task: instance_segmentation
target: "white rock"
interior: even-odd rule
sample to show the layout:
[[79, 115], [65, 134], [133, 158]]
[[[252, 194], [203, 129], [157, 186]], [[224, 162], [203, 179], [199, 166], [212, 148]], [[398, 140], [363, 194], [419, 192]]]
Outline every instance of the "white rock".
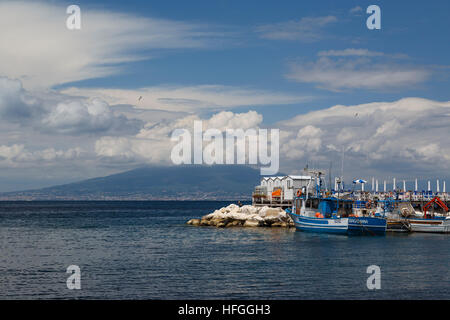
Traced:
[[246, 220], [244, 224], [242, 225], [245, 227], [255, 227], [259, 226], [259, 222], [254, 220]]
[[210, 220], [231, 220], [238, 221], [246, 223], [247, 222], [246, 226], [255, 226], [267, 224], [280, 223], [285, 223], [291, 220], [290, 219], [285, 212], [285, 211], [279, 208], [261, 207], [254, 207], [250, 205], [245, 205], [241, 207], [234, 204], [231, 204], [226, 207], [224, 207], [204, 216], [203, 219]]

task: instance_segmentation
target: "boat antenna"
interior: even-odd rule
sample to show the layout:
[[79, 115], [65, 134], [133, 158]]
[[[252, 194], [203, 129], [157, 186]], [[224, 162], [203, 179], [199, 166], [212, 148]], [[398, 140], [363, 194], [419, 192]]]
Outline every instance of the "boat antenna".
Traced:
[[329, 172], [329, 184], [328, 186], [329, 188], [330, 193], [332, 189], [331, 184], [331, 175], [332, 165], [332, 161], [330, 161]]
[[344, 154], [345, 150], [343, 145], [342, 150], [342, 154], [341, 169], [341, 181], [343, 180], [344, 168]]

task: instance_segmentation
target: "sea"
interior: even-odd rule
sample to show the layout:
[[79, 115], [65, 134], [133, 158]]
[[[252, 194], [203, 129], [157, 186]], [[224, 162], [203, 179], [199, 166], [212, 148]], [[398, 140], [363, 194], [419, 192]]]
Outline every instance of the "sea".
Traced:
[[[350, 236], [307, 233], [285, 228], [231, 228], [199, 227], [187, 225], [186, 220], [199, 217], [231, 203], [216, 201], [47, 201], [15, 202], [2, 201], [0, 205], [0, 299], [309, 299], [450, 299], [450, 236], [443, 234], [388, 234], [384, 236]], [[69, 266], [79, 267], [79, 289], [69, 288], [67, 281], [73, 274]]]

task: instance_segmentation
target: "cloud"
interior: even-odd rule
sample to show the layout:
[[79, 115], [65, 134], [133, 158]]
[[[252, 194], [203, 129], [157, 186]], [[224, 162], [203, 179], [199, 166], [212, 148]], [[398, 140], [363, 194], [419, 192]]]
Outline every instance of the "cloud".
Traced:
[[345, 148], [346, 167], [353, 173], [367, 174], [371, 171], [380, 174], [413, 174], [420, 175], [426, 172], [438, 176], [450, 169], [450, 140], [443, 138], [449, 135], [450, 111], [450, 101], [442, 102], [418, 98], [406, 98], [392, 102], [379, 102], [350, 106], [339, 105], [297, 116], [291, 120], [281, 122], [277, 124], [283, 128], [282, 153], [295, 162], [313, 160], [328, 164], [333, 160], [340, 163], [341, 149]]
[[[362, 176], [371, 174], [407, 176], [413, 172], [420, 177], [429, 174], [437, 175], [450, 169], [450, 142], [441, 138], [448, 136], [448, 125], [450, 118], [450, 102], [441, 102], [418, 98], [405, 98], [391, 102], [378, 102], [349, 106], [338, 105], [322, 110], [310, 112], [276, 124], [273, 128], [280, 128], [280, 154], [284, 170], [291, 172], [307, 163], [329, 167], [330, 160], [340, 164], [342, 148], [345, 148], [345, 166], [347, 174], [354, 176]], [[171, 165], [170, 154], [175, 143], [169, 139], [174, 129], [186, 129], [192, 132], [194, 120], [203, 120], [203, 129], [216, 128], [223, 132], [227, 128], [260, 128], [263, 118], [258, 112], [236, 113], [227, 111], [218, 113], [203, 119], [195, 115], [186, 116], [178, 119], [147, 125], [134, 137], [106, 136], [96, 140], [95, 153], [106, 163], [120, 165], [125, 163], [134, 164], [160, 164]]]
[[254, 111], [250, 111], [245, 113], [236, 113], [224, 111], [213, 115], [207, 119], [202, 119], [195, 115], [187, 116], [179, 119], [147, 125], [134, 137], [125, 138], [121, 137], [106, 136], [101, 138], [96, 141], [95, 148], [96, 154], [106, 161], [121, 163], [128, 161], [152, 164], [172, 164], [170, 156], [172, 149], [176, 142], [171, 141], [171, 134], [176, 129], [186, 129], [192, 133], [195, 121], [202, 120], [203, 130], [212, 129], [217, 129], [224, 133], [226, 129], [243, 129], [258, 128], [263, 119], [261, 115]]
[[1, 1], [0, 6], [0, 20], [3, 26], [0, 30], [0, 49], [1, 73], [11, 78], [20, 78], [24, 83], [26, 88], [37, 87], [42, 88], [64, 83], [99, 77], [104, 77], [119, 72], [123, 63], [150, 58], [152, 49], [201, 48], [211, 47], [217, 39], [223, 38], [225, 33], [207, 32], [205, 26], [169, 20], [149, 18], [131, 14], [96, 10], [81, 6], [81, 30], [69, 30], [65, 27], [68, 16], [65, 6], [49, 3], [25, 1]]
[[16, 122], [28, 121], [35, 115], [42, 111], [36, 100], [32, 97], [24, 90], [20, 81], [16, 80], [12, 80], [4, 77], [0, 77], [0, 115], [1, 119]]
[[373, 57], [383, 56], [382, 54], [361, 49], [348, 49], [341, 51], [331, 51], [319, 53], [320, 57], [315, 62], [294, 63], [290, 65], [290, 71], [286, 76], [287, 78], [297, 82], [314, 84], [318, 87], [329, 90], [336, 91], [347, 89], [371, 89], [375, 90], [397, 88], [419, 84], [427, 80], [431, 75], [431, 71], [425, 67], [405, 65], [391, 62], [374, 60]]
[[[336, 168], [340, 166], [342, 148], [345, 148], [345, 172], [352, 177], [365, 177], [372, 175], [407, 177], [411, 175], [423, 176], [430, 175], [438, 176], [450, 170], [450, 143], [447, 138], [450, 115], [450, 101], [442, 102], [418, 98], [407, 98], [391, 102], [377, 102], [349, 106], [337, 105], [326, 109], [310, 112], [276, 124], [273, 128], [280, 128], [280, 156], [283, 172], [293, 172], [307, 163], [327, 169], [331, 160]], [[67, 140], [66, 146], [60, 147], [42, 147], [30, 141], [26, 143], [11, 143], [7, 141], [0, 144], [0, 168], [35, 168], [68, 165], [99, 169], [112, 168], [123, 170], [145, 164], [172, 165], [170, 154], [175, 143], [170, 138], [174, 129], [187, 129], [192, 132], [194, 121], [202, 119], [203, 129], [216, 128], [221, 132], [229, 128], [261, 128], [263, 121], [262, 115], [255, 111], [240, 113], [223, 111], [203, 118], [197, 115], [183, 115], [176, 119], [168, 119], [149, 122], [134, 135], [126, 135], [106, 131], [104, 136], [91, 137], [85, 146], [79, 147], [80, 138]]]
[[100, 99], [93, 99], [90, 101], [72, 101], [59, 103], [54, 110], [47, 115], [42, 121], [42, 126], [45, 131], [54, 131], [65, 134], [91, 133], [112, 131], [125, 133], [130, 132], [134, 132], [141, 126], [141, 122], [137, 120], [130, 120], [122, 115], [115, 115], [107, 103]]
[[295, 20], [270, 24], [262, 25], [255, 28], [256, 32], [259, 33], [261, 38], [273, 40], [291, 40], [306, 41], [306, 42], [319, 40], [323, 37], [322, 30], [328, 25], [337, 21], [336, 16], [325, 16], [321, 17], [304, 17], [299, 20]]
[[28, 149], [22, 144], [15, 144], [11, 145], [0, 145], [0, 167], [20, 167], [48, 165], [52, 165], [55, 161], [68, 160], [75, 160], [81, 158], [84, 152], [81, 148], [70, 148], [66, 150], [56, 150], [53, 148], [48, 148], [41, 150], [36, 150], [32, 151]]
[[363, 10], [360, 6], [356, 6], [352, 8], [349, 11], [350, 14], [359, 16], [362, 15], [363, 11]]
[[347, 48], [349, 49], [340, 50], [336, 50], [320, 51], [317, 55], [321, 57], [328, 56], [340, 57], [353, 56], [363, 56], [367, 57], [380, 56], [384, 56], [385, 54], [381, 52], [371, 51], [367, 49], [363, 49]]
[[280, 152], [285, 155], [287, 159], [297, 159], [302, 158], [308, 153], [317, 152], [321, 149], [322, 143], [321, 136], [323, 132], [320, 128], [310, 125], [308, 125], [298, 130], [297, 134], [291, 134], [287, 135], [288, 139], [282, 144]]
[[108, 104], [100, 99], [88, 99], [76, 98], [66, 95], [50, 92], [38, 94], [26, 91], [22, 86], [20, 81], [6, 78], [0, 76], [0, 121], [16, 123], [22, 127], [31, 126], [39, 132], [68, 134], [84, 134], [113, 132], [125, 134], [126, 133], [136, 133], [142, 125], [142, 121], [134, 119], [129, 119], [120, 114], [115, 114]]
[[385, 57], [401, 59], [405, 59], [410, 58], [405, 54], [388, 54], [381, 52], [375, 51], [371, 51], [367, 49], [359, 48], [349, 48], [342, 50], [334, 50], [320, 51], [317, 55], [320, 57], [377, 57]]
[[245, 113], [221, 112], [214, 115], [208, 120], [206, 121], [205, 126], [207, 128], [214, 128], [223, 131], [227, 129], [246, 129], [259, 127], [263, 120], [263, 116], [254, 111], [249, 111]]
[[[98, 97], [113, 105], [127, 104], [132, 105], [139, 109], [192, 112], [204, 109], [211, 109], [230, 108], [244, 106], [255, 106], [291, 104], [303, 102], [311, 100], [311, 96], [289, 94], [285, 93], [230, 86], [216, 85], [199, 85], [195, 86], [159, 86], [143, 88], [133, 90], [119, 89], [93, 88], [69, 88], [62, 91], [63, 93], [75, 96], [94, 97]], [[143, 98], [138, 100], [141, 95]]]

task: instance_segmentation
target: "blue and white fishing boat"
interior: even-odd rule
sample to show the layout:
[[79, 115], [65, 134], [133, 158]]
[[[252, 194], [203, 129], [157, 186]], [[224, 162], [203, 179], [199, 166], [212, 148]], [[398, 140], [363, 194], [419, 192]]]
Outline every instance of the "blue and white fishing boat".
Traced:
[[374, 202], [368, 197], [367, 192], [364, 192], [364, 185], [368, 182], [362, 179], [353, 180], [353, 184], [361, 184], [361, 192], [353, 193], [353, 199], [352, 212], [348, 218], [348, 233], [354, 235], [383, 235], [386, 233], [387, 225], [386, 213], [385, 211], [386, 207]]
[[317, 232], [340, 234], [347, 234], [348, 226], [348, 218], [341, 218], [338, 214], [338, 198], [322, 198], [320, 191], [321, 182], [320, 177], [320, 172], [317, 176], [318, 182], [317, 184], [316, 197], [309, 197], [309, 187], [311, 183], [311, 179], [303, 192], [298, 192], [294, 200], [292, 209], [286, 209], [286, 211], [292, 218], [297, 229], [302, 231]]
[[[341, 199], [339, 196], [335, 197], [324, 196], [324, 192], [321, 191], [321, 182], [320, 171], [316, 176], [317, 182], [314, 197], [310, 197], [309, 188], [310, 184], [301, 192], [297, 196], [294, 200], [292, 209], [285, 210], [292, 218], [297, 229], [304, 231], [334, 233], [354, 235], [383, 235], [386, 233], [387, 221], [384, 208], [374, 203], [370, 200], [364, 200], [365, 193], [358, 194], [350, 199]], [[353, 182], [365, 184], [367, 182], [361, 179]]]
[[369, 199], [368, 201], [362, 200], [355, 200], [353, 203], [353, 210], [352, 214], [348, 218], [348, 233], [356, 235], [383, 235], [386, 233], [387, 225], [387, 220], [384, 212], [380, 210], [380, 206], [374, 205]]
[[[296, 228], [301, 231], [320, 232], [340, 234], [347, 234], [348, 226], [348, 218], [342, 218], [337, 215], [337, 211], [333, 211], [334, 203], [336, 199], [326, 199], [310, 198], [312, 199], [297, 197], [294, 202], [293, 209], [286, 209], [286, 212], [290, 215], [294, 222]], [[306, 204], [310, 200], [311, 205], [315, 202], [319, 202], [319, 208], [313, 209], [314, 205], [307, 207]]]

